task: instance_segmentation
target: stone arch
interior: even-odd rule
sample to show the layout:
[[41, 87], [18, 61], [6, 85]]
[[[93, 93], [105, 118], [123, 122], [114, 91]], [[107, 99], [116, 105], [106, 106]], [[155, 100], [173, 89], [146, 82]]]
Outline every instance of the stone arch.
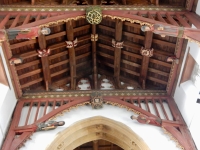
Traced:
[[125, 125], [121, 123], [104, 117], [98, 116], [94, 117], [93, 117], [79, 121], [69, 127], [57, 135], [57, 136], [52, 143], [48, 146], [47, 150], [71, 150], [85, 143], [95, 140], [99, 140], [101, 139], [106, 140], [115, 144], [126, 150], [150, 150], [146, 143], [135, 133], [128, 127]]

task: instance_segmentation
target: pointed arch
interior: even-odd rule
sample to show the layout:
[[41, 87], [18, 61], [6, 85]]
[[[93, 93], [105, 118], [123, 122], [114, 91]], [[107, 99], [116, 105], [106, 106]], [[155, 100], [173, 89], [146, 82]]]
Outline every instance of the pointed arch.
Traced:
[[72, 125], [57, 135], [57, 136], [52, 143], [48, 146], [47, 150], [65, 150], [74, 149], [79, 146], [90, 141], [102, 139], [113, 143], [119, 146], [124, 149], [129, 150], [150, 150], [146, 143], [135, 133], [128, 127], [125, 125], [121, 123], [104, 117], [98, 116], [94, 117], [93, 117], [79, 121], [76, 123]]

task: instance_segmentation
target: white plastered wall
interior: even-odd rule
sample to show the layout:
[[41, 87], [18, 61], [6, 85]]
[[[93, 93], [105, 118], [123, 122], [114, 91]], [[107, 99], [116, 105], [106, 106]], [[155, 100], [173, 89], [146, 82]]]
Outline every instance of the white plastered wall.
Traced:
[[[200, 65], [200, 48], [197, 44], [189, 42], [186, 49], [186, 52], [184, 58], [181, 71], [179, 75], [178, 83], [175, 91], [174, 98], [183, 117], [185, 121], [188, 126], [193, 138], [195, 143], [197, 147], [197, 149], [200, 149], [200, 120], [199, 116], [200, 112], [200, 104], [196, 103], [199, 96], [200, 89], [197, 89], [191, 80], [189, 80], [181, 84], [180, 85], [180, 81], [182, 73], [185, 63], [186, 57], [189, 50], [189, 52], [196, 62], [196, 63]], [[196, 12], [199, 16], [200, 14], [200, 3], [198, 0], [198, 3]]]
[[0, 54], [1, 54], [4, 66], [10, 87], [5, 86], [1, 84], [0, 85], [0, 147], [1, 147], [6, 134], [7, 130], [9, 126], [11, 117], [17, 101], [11, 81], [5, 60], [3, 52], [1, 46], [0, 47]]
[[75, 109], [73, 109], [69, 112], [67, 112], [62, 116], [57, 117], [55, 121], [65, 121], [65, 125], [61, 127], [59, 127], [54, 130], [36, 132], [31, 136], [31, 140], [29, 140], [24, 144], [26, 145], [19, 150], [43, 150], [56, 138], [57, 134], [78, 121], [84, 119], [91, 117], [97, 116], [101, 116], [106, 117], [113, 120], [118, 121], [126, 125], [130, 128], [138, 135], [142, 138], [149, 147], [152, 150], [178, 150], [174, 141], [171, 141], [169, 137], [164, 132], [162, 128], [149, 125], [143, 124], [138, 123], [136, 120], [132, 120], [131, 121], [130, 116], [134, 114], [133, 112], [129, 111], [128, 112], [125, 108], [121, 108], [114, 106], [105, 104], [102, 109], [94, 109], [93, 110], [91, 106], [82, 106]]

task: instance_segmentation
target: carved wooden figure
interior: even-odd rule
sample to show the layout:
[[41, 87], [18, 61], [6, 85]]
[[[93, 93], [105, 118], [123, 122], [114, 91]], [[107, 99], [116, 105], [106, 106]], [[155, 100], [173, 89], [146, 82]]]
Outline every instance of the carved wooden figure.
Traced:
[[162, 120], [161, 119], [157, 117], [158, 118], [143, 116], [145, 115], [140, 115], [137, 117], [136, 118], [133, 114], [131, 117], [132, 120], [135, 119], [140, 123], [145, 124], [149, 124], [157, 126], [161, 126], [162, 122]]
[[49, 121], [47, 122], [38, 124], [37, 127], [36, 131], [42, 131], [51, 130], [57, 128], [57, 126], [62, 126], [66, 123], [63, 121], [58, 121], [60, 122], [54, 121]]
[[169, 36], [188, 39], [191, 41], [194, 41], [198, 43], [200, 43], [200, 29], [196, 29], [184, 27], [179, 27], [171, 25], [166, 25], [154, 24], [153, 26], [149, 26], [145, 25], [141, 27], [141, 30], [145, 32], [146, 31], [152, 31], [153, 33], [161, 35], [161, 37]]
[[8, 35], [8, 39], [10, 40], [17, 39], [34, 39], [40, 35], [42, 35], [40, 34], [46, 35], [50, 34], [51, 30], [48, 28], [44, 28], [40, 29], [40, 27], [31, 27], [33, 28], [17, 29], [8, 29], [6, 30]]

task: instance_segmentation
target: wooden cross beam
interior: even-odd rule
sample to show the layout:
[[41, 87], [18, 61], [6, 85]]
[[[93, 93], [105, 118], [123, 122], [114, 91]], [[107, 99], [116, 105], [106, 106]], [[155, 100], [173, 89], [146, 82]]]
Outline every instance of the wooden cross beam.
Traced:
[[[49, 66], [49, 60], [48, 56], [44, 56], [46, 57], [41, 57], [42, 66], [44, 79], [46, 90], [47, 91], [49, 91], [49, 88], [51, 84], [51, 78]], [[40, 49], [46, 49], [46, 38], [45, 36], [41, 34], [38, 38], [38, 41]]]
[[[69, 53], [69, 58], [70, 68], [71, 84], [71, 89], [74, 90], [75, 90], [76, 86], [76, 63], [75, 50], [73, 46], [72, 48], [70, 48], [68, 49]], [[66, 27], [67, 37], [68, 41], [74, 41], [74, 32], [73, 27], [73, 23], [71, 20], [66, 23]]]
[[[114, 78], [116, 86], [116, 88], [120, 88], [120, 79], [119, 81], [120, 75], [120, 70], [121, 54], [121, 48], [119, 48], [115, 47], [114, 52]], [[115, 22], [115, 41], [117, 42], [121, 42], [122, 38], [123, 26], [123, 22], [120, 20], [116, 19]]]
[[[149, 57], [145, 56], [143, 56], [142, 59], [141, 69], [140, 72], [139, 82], [141, 85], [144, 90], [145, 88], [145, 84], [147, 77], [148, 68], [149, 62]], [[147, 49], [150, 49], [151, 47], [153, 36], [153, 32], [149, 31], [145, 33], [144, 47]]]

